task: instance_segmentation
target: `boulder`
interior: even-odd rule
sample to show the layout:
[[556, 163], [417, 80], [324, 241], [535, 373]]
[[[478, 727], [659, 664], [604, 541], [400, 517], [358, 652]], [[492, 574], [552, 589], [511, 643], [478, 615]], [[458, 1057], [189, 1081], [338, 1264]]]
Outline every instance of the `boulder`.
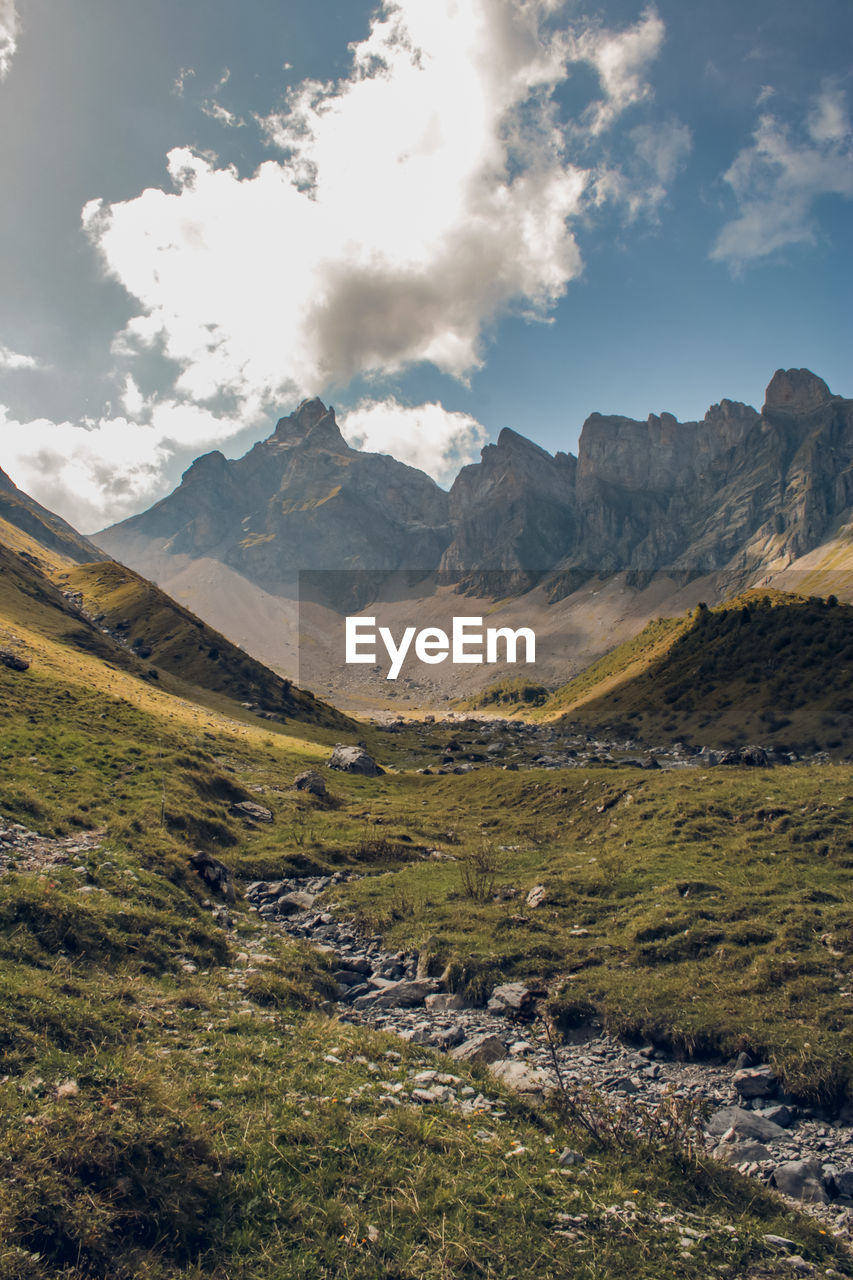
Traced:
[[729, 1106], [720, 1109], [711, 1116], [706, 1131], [715, 1136], [721, 1136], [731, 1131], [740, 1138], [748, 1138], [763, 1142], [773, 1141], [784, 1136], [785, 1132], [781, 1126], [754, 1113], [735, 1106]]
[[367, 752], [364, 748], [342, 744], [337, 744], [330, 759], [327, 763], [327, 767], [340, 771], [372, 777], [381, 776], [385, 772]]
[[541, 1101], [549, 1094], [555, 1092], [556, 1087], [548, 1072], [529, 1065], [516, 1059], [494, 1061], [489, 1067], [490, 1072], [512, 1091], [532, 1101]]
[[535, 998], [543, 993], [539, 991], [528, 988], [524, 983], [517, 982], [500, 985], [494, 989], [488, 1002], [488, 1011], [495, 1014], [502, 1014], [527, 1015], [533, 1013]]
[[30, 665], [28, 661], [11, 651], [6, 649], [0, 649], [0, 664], [1, 664], [14, 671], [22, 672], [27, 670]]
[[773, 1172], [773, 1181], [778, 1189], [793, 1198], [808, 1203], [827, 1203], [829, 1198], [823, 1186], [821, 1166], [814, 1161], [802, 1160], [792, 1160], [778, 1165]]
[[296, 789], [318, 797], [324, 797], [328, 794], [325, 782], [321, 775], [313, 770], [308, 770], [298, 775], [294, 780], [293, 785]]
[[452, 1050], [451, 1056], [459, 1061], [467, 1062], [472, 1065], [488, 1065], [506, 1057], [506, 1045], [497, 1035], [483, 1033], [469, 1038]]
[[547, 896], [545, 887], [542, 885], [536, 885], [528, 893], [526, 899], [527, 908], [534, 909], [542, 905]]
[[245, 821], [269, 823], [273, 822], [273, 812], [267, 808], [252, 801], [242, 801], [231, 805], [231, 813], [241, 818]]
[[472, 1004], [459, 993], [435, 992], [426, 996], [425, 1003], [426, 1007], [434, 1012], [458, 1011], [470, 1008]]
[[189, 860], [191, 865], [202, 878], [210, 891], [223, 896], [230, 902], [235, 902], [235, 891], [232, 877], [230, 871], [225, 864], [203, 851], [198, 851], [190, 856]]
[[760, 1066], [753, 1068], [747, 1068], [735, 1072], [733, 1076], [733, 1082], [740, 1097], [746, 1099], [762, 1098], [770, 1096], [775, 1093], [778, 1083], [778, 1079], [770, 1066]]

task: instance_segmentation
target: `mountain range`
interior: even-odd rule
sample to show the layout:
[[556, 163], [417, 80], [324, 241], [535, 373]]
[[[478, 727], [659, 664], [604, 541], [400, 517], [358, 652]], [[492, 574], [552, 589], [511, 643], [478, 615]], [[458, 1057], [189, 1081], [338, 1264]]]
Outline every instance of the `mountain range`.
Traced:
[[[304, 401], [243, 457], [229, 461], [217, 450], [195, 460], [173, 492], [149, 509], [94, 535], [100, 548], [149, 577], [241, 645], [284, 672], [295, 674], [297, 574], [304, 570], [369, 571], [365, 599], [380, 594], [383, 575], [402, 569], [422, 582], [419, 599], [434, 598], [442, 573], [499, 613], [519, 600], [555, 636], [565, 631], [566, 605], [574, 607], [573, 649], [578, 669], [661, 613], [677, 613], [701, 599], [715, 600], [787, 570], [786, 587], [801, 564], [813, 572], [832, 562], [835, 588], [843, 597], [848, 586], [846, 528], [853, 505], [853, 401], [833, 394], [823, 380], [807, 369], [777, 370], [767, 388], [762, 411], [724, 398], [699, 421], [679, 422], [667, 412], [640, 420], [594, 413], [584, 422], [577, 453], [551, 453], [507, 427], [444, 492], [428, 475], [387, 455], [360, 452], [345, 443], [332, 409], [316, 398]], [[544, 668], [544, 679], [567, 675]]]

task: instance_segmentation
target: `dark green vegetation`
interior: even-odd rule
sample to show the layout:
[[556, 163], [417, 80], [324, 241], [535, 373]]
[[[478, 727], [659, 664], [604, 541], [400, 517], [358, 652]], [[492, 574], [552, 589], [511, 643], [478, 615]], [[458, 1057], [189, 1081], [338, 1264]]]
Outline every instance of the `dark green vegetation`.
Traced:
[[608, 731], [654, 743], [679, 739], [713, 747], [736, 747], [751, 741], [802, 754], [824, 749], [841, 758], [853, 757], [853, 607], [827, 599], [804, 599], [781, 593], [752, 592], [713, 610], [700, 605], [688, 618], [658, 620], [552, 695], [534, 715], [545, 720], [561, 716], [594, 731]]
[[[433, 1106], [393, 1106], [383, 1099], [414, 1070], [443, 1061], [433, 1052], [337, 1024], [323, 1010], [332, 988], [324, 960], [263, 926], [240, 899], [224, 913], [189, 866], [189, 855], [202, 848], [245, 877], [334, 868], [361, 870], [367, 878], [334, 891], [369, 927], [421, 945], [458, 985], [483, 990], [498, 974], [533, 973], [552, 979], [554, 1009], [567, 1021], [595, 1007], [610, 1025], [701, 1048], [766, 1047], [794, 1087], [836, 1101], [848, 1076], [845, 987], [850, 961], [850, 770], [842, 769], [694, 774], [484, 772], [442, 777], [390, 772], [378, 780], [327, 775], [331, 797], [316, 801], [292, 789], [293, 774], [327, 759], [332, 731], [316, 725], [271, 725], [238, 716], [234, 702], [192, 701], [187, 684], [166, 672], [152, 680], [132, 652], [74, 618], [48, 580], [17, 551], [0, 574], [0, 642], [31, 662], [26, 672], [0, 666], [0, 827], [16, 821], [44, 838], [0, 848], [0, 1274], [6, 1280], [338, 1280], [435, 1280], [469, 1277], [601, 1280], [727, 1277], [762, 1280], [778, 1266], [765, 1233], [794, 1237], [804, 1256], [853, 1276], [853, 1265], [822, 1233], [736, 1174], [665, 1140], [585, 1136], [558, 1112], [533, 1112], [508, 1097], [500, 1124]], [[366, 735], [385, 765], [411, 751], [406, 735]], [[231, 810], [245, 798], [270, 807], [275, 821], [249, 825]], [[565, 1142], [585, 1152], [585, 1165], [560, 1168], [555, 1157]], [[549, 901], [526, 913], [523, 893], [534, 883], [545, 883]], [[562, 1234], [559, 1214], [584, 1215], [573, 1240]], [[701, 1242], [683, 1253], [678, 1239], [686, 1223]], [[473, 1086], [495, 1096], [499, 1088], [474, 1072]], [[436, 847], [461, 861], [425, 861]]]

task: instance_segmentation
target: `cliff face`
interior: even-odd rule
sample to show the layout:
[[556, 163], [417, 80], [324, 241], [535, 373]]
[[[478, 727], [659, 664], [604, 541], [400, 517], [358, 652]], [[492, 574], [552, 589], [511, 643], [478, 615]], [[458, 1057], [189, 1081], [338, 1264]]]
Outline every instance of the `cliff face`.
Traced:
[[300, 569], [442, 569], [464, 574], [485, 590], [487, 570], [509, 571], [513, 589], [523, 590], [544, 573], [556, 570], [705, 572], [722, 568], [749, 569], [802, 555], [827, 536], [853, 502], [853, 402], [833, 395], [823, 381], [807, 370], [777, 371], [769, 385], [762, 411], [725, 399], [710, 408], [701, 422], [680, 423], [668, 413], [642, 421], [593, 413], [583, 426], [577, 458], [561, 452], [554, 456], [509, 429], [482, 451], [480, 462], [463, 468], [448, 494], [422, 473], [387, 456], [362, 453], [346, 445], [331, 410], [314, 398], [280, 421], [272, 435], [234, 462], [215, 451], [194, 462], [177, 489], [152, 509], [100, 534], [99, 543], [144, 571], [146, 545], [167, 553], [217, 559], [270, 591], [295, 578]]
[[138, 560], [140, 544], [149, 539], [172, 554], [217, 559], [270, 591], [295, 578], [301, 569], [355, 569], [434, 568], [449, 540], [447, 494], [423, 473], [388, 456], [366, 454], [350, 448], [341, 436], [332, 411], [316, 399], [303, 402], [295, 412], [279, 421], [271, 437], [255, 445], [244, 457], [230, 462], [218, 451], [197, 459], [185, 473], [178, 488], [150, 510], [110, 528], [100, 537], [117, 557], [132, 546], [132, 558]]

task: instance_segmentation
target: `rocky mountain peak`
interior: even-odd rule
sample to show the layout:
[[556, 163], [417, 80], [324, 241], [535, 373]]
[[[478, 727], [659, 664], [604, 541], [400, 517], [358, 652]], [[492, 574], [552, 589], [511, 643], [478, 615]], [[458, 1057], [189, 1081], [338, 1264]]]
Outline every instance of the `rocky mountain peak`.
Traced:
[[272, 439], [279, 443], [294, 444], [310, 443], [311, 447], [330, 449], [337, 451], [349, 449], [337, 425], [334, 410], [331, 406], [328, 407], [317, 397], [303, 400], [291, 414], [281, 418], [276, 425]]
[[789, 413], [807, 413], [815, 410], [832, 398], [832, 394], [826, 383], [819, 377], [807, 369], [778, 369], [774, 375], [766, 390], [764, 412], [781, 411]]
[[214, 450], [195, 459], [182, 475], [182, 483], [199, 483], [203, 484], [226, 474], [228, 470], [228, 463], [223, 453], [218, 450]]
[[543, 448], [510, 428], [504, 427], [499, 434], [496, 447], [507, 454], [514, 453], [535, 456], [552, 461], [552, 456]]

